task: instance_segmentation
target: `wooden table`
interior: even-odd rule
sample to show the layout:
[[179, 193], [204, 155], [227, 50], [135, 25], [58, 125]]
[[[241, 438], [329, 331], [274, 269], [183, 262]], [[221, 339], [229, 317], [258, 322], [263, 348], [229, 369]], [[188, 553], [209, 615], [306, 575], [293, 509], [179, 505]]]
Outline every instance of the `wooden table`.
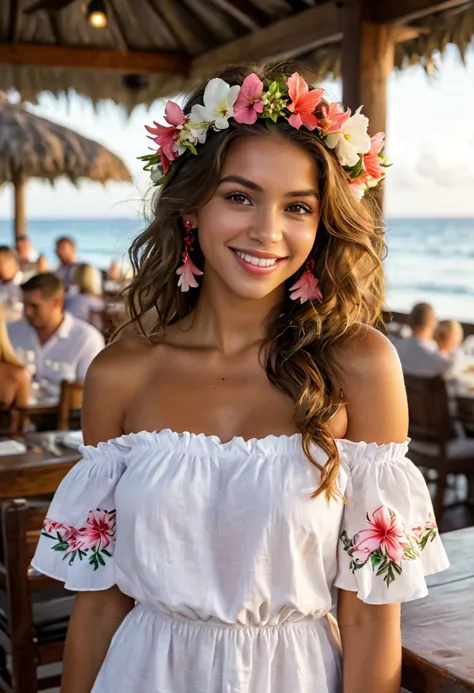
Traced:
[[452, 566], [448, 570], [426, 578], [430, 591], [428, 598], [404, 604], [402, 611], [403, 650], [403, 685], [412, 693], [465, 693], [474, 691], [474, 527], [443, 534], [442, 538]]
[[57, 444], [59, 455], [54, 455], [46, 449], [41, 447], [42, 433], [36, 433], [25, 437], [28, 448], [27, 452], [19, 455], [0, 456], [0, 499], [37, 496], [51, 494], [55, 492], [60, 482], [65, 475], [82, 456], [76, 451]]

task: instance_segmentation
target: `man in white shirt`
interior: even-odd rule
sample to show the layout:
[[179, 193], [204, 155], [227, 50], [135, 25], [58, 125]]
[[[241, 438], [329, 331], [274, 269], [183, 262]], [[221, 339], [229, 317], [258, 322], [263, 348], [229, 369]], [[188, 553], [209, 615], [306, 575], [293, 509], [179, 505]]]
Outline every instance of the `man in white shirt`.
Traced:
[[407, 339], [397, 339], [393, 342], [398, 352], [404, 374], [424, 377], [432, 377], [446, 373], [451, 366], [451, 358], [439, 353], [437, 344], [434, 338], [437, 321], [433, 308], [429, 304], [421, 303], [413, 307], [410, 318], [410, 323], [412, 330], [412, 337]]
[[59, 394], [61, 380], [83, 380], [90, 364], [95, 357], [105, 346], [104, 338], [96, 328], [64, 312], [64, 283], [53, 273], [44, 273], [35, 276], [22, 285], [24, 306], [24, 318], [8, 326], [9, 337], [14, 347], [34, 367], [33, 379], [47, 389], [48, 394]]

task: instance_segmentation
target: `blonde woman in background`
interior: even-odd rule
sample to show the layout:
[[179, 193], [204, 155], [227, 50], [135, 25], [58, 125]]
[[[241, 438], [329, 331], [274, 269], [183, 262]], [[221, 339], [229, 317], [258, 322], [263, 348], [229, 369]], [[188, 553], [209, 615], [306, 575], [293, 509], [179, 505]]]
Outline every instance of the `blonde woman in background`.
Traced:
[[72, 279], [71, 284], [77, 287], [77, 293], [66, 297], [65, 309], [75, 317], [86, 322], [90, 322], [90, 317], [91, 311], [99, 311], [104, 309], [104, 301], [101, 294], [102, 290], [97, 281], [97, 270], [91, 264], [79, 264], [75, 270]]
[[460, 322], [456, 320], [446, 320], [439, 322], [434, 335], [438, 347], [439, 353], [448, 357], [452, 357], [462, 344], [464, 336], [463, 328]]
[[23, 406], [28, 403], [30, 395], [30, 375], [16, 355], [8, 335], [5, 318], [3, 313], [0, 309], [0, 410], [5, 410], [14, 405], [19, 406]]

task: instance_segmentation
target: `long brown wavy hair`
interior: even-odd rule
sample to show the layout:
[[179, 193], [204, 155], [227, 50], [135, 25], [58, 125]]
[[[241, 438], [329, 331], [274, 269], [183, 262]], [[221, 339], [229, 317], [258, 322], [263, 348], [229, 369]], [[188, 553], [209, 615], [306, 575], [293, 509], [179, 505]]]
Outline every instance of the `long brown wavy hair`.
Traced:
[[[379, 322], [384, 296], [384, 279], [381, 261], [385, 248], [382, 231], [376, 222], [377, 206], [372, 199], [357, 201], [349, 187], [345, 174], [333, 151], [327, 149], [316, 133], [303, 128], [296, 130], [285, 121], [277, 124], [275, 129], [280, 137], [287, 138], [313, 156], [318, 168], [321, 205], [320, 219], [312, 254], [324, 299], [316, 305], [289, 300], [288, 293], [282, 304], [268, 316], [267, 335], [262, 346], [268, 379], [293, 400], [295, 427], [302, 436], [303, 449], [310, 462], [321, 471], [321, 484], [312, 496], [325, 493], [327, 499], [340, 497], [336, 484], [340, 464], [337, 446], [329, 430], [330, 420], [340, 405], [339, 393], [333, 391], [337, 367], [333, 355], [334, 349], [356, 333], [360, 325], [374, 325]], [[169, 178], [156, 192], [153, 199], [154, 219], [147, 229], [133, 241], [129, 253], [135, 276], [126, 293], [130, 320], [122, 326], [133, 325], [147, 337], [142, 318], [153, 316], [153, 332], [161, 331], [190, 313], [199, 299], [199, 288], [183, 294], [178, 288], [176, 274], [183, 245], [183, 216], [204, 206], [214, 194], [229, 145], [239, 139], [274, 135], [262, 119], [250, 126], [239, 124], [231, 119], [227, 130], [208, 133], [205, 145], [199, 148], [198, 156], [187, 153], [173, 162]], [[272, 80], [281, 75], [290, 76], [298, 67], [280, 64], [261, 68], [242, 66], [229, 69], [218, 75], [231, 85], [240, 84], [248, 73], [255, 72], [263, 79]], [[203, 102], [203, 85], [187, 99], [183, 112], [189, 113], [193, 105]], [[312, 457], [312, 442], [324, 450], [328, 457], [324, 468]], [[192, 259], [198, 267], [203, 268], [204, 258], [197, 242]], [[303, 269], [288, 280], [288, 287], [302, 273]]]

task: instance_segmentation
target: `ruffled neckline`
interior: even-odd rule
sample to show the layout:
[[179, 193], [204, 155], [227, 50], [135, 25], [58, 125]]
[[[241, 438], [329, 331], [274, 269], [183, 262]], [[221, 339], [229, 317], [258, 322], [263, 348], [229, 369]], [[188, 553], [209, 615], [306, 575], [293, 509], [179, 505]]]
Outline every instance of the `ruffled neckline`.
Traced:
[[[203, 433], [179, 432], [167, 428], [154, 431], [143, 430], [139, 432], [125, 434], [104, 442], [99, 442], [97, 446], [86, 445], [80, 446], [79, 451], [84, 458], [101, 452], [108, 454], [118, 449], [129, 450], [141, 445], [150, 445], [159, 443], [161, 449], [186, 450], [194, 454], [209, 454], [217, 451], [240, 450], [249, 453], [256, 452], [273, 453], [302, 452], [302, 437], [299, 432], [292, 435], [270, 435], [260, 438], [246, 439], [238, 435], [227, 441], [223, 441], [216, 435], [207, 435]], [[348, 458], [352, 461], [364, 459], [374, 460], [399, 458], [405, 455], [408, 449], [409, 439], [402, 443], [392, 442], [380, 445], [374, 442], [356, 442], [345, 439], [335, 439], [342, 458]]]

